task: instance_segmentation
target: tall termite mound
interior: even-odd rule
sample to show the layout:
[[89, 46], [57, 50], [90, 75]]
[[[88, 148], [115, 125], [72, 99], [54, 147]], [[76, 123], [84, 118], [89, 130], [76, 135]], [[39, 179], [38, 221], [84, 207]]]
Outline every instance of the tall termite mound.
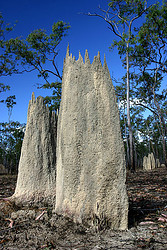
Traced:
[[64, 64], [62, 87], [62, 96], [58, 121], [57, 146], [57, 167], [56, 190], [56, 212], [71, 217], [76, 221], [92, 224], [99, 227], [108, 225], [112, 229], [118, 229], [122, 230], [127, 229], [128, 213], [128, 202], [125, 182], [126, 178], [124, 149], [123, 142], [121, 135], [119, 114], [114, 90], [107, 65], [105, 59], [103, 67], [100, 60], [100, 55], [96, 56], [92, 64], [90, 62], [87, 50], [85, 54], [85, 63], [80, 54], [78, 60], [69, 55], [69, 47]]
[[44, 203], [47, 204], [52, 204], [55, 202], [56, 184], [56, 140], [57, 124], [55, 114], [54, 112], [50, 113], [49, 108], [45, 105], [42, 97], [40, 95], [36, 100], [33, 92], [32, 97], [29, 103], [27, 118], [27, 122], [25, 134], [22, 147], [20, 160], [19, 164], [18, 177], [15, 192], [12, 198], [17, 203], [21, 203], [25, 205], [29, 205], [40, 204]]

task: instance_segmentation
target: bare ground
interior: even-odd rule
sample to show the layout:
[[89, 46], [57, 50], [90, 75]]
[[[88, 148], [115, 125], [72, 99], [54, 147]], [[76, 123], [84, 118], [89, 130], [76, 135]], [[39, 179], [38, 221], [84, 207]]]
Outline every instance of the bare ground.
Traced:
[[112, 231], [107, 229], [96, 232], [91, 228], [87, 228], [79, 224], [75, 224], [69, 219], [52, 213], [52, 208], [45, 208], [47, 207], [26, 210], [25, 208], [17, 207], [4, 198], [12, 195], [13, 194], [16, 182], [16, 176], [12, 176], [6, 175], [0, 176], [0, 249], [43, 249], [47, 250], [52, 249], [95, 249], [152, 249], [156, 250], [167, 249], [167, 171], [164, 167], [153, 171], [147, 172], [142, 171], [132, 174], [127, 174], [127, 185], [129, 200], [129, 229], [123, 232], [117, 231]]

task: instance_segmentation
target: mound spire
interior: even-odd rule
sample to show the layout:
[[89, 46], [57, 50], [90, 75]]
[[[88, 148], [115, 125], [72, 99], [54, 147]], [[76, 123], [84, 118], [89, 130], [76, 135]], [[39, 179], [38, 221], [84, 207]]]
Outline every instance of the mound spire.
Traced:
[[86, 48], [85, 55], [85, 64], [88, 64], [86, 63], [90, 64], [89, 53], [88, 55], [88, 50]]

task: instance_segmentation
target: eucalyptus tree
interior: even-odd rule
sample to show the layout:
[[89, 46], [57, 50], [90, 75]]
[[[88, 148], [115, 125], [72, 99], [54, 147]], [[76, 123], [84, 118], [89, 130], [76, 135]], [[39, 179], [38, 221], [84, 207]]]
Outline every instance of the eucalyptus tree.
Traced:
[[126, 87], [127, 117], [128, 125], [130, 153], [130, 165], [129, 167], [132, 171], [134, 168], [133, 141], [133, 134], [131, 125], [130, 108], [130, 52], [133, 51], [133, 48], [136, 41], [137, 32], [133, 28], [134, 23], [147, 12], [147, 0], [111, 0], [108, 5], [108, 9], [106, 10], [99, 8], [102, 14], [94, 13], [88, 13], [89, 16], [93, 16], [98, 17], [104, 20], [113, 34], [117, 37], [117, 40], [114, 40], [111, 47], [117, 47], [120, 57], [124, 59], [123, 61], [123, 65], [126, 69]]
[[[38, 77], [43, 78], [45, 83], [38, 86], [40, 88], [48, 89], [52, 89], [52, 96], [45, 97], [45, 102], [49, 104], [51, 109], [57, 110], [60, 102], [61, 94], [61, 84], [62, 76], [57, 66], [56, 61], [58, 54], [58, 46], [66, 35], [67, 31], [70, 27], [68, 24], [62, 21], [58, 21], [52, 25], [52, 32], [49, 34], [47, 34], [46, 30], [40, 29], [35, 30], [28, 35], [26, 39], [22, 39], [18, 37], [14, 39], [12, 38], [5, 42], [6, 53], [16, 62], [15, 66], [15, 70], [19, 73], [30, 72], [34, 71], [38, 72]], [[48, 77], [52, 75], [56, 79], [52, 82]]]
[[140, 68], [140, 73], [137, 79], [138, 89], [137, 93], [140, 98], [144, 100], [146, 104], [146, 108], [150, 110], [157, 118], [158, 116], [160, 131], [161, 131], [163, 150], [164, 160], [167, 167], [167, 162], [166, 143], [165, 138], [167, 135], [167, 124], [166, 126], [167, 115], [166, 117], [167, 110], [164, 103], [167, 103], [167, 89], [162, 90], [162, 84], [165, 80], [167, 73], [167, 9], [167, 3], [165, 0], [162, 4], [158, 3], [151, 6], [146, 16], [146, 20], [140, 28], [135, 30], [138, 31], [138, 35], [137, 42], [134, 48], [133, 54], [131, 55], [133, 60], [133, 65]]
[[[133, 135], [133, 146], [134, 158], [134, 162], [135, 170], [139, 164], [137, 163], [140, 162], [143, 157], [144, 152], [141, 151], [141, 148], [145, 148], [141, 146], [141, 132], [144, 119], [145, 108], [141, 105], [139, 107], [138, 103], [141, 103], [141, 99], [135, 98], [135, 89], [130, 90], [130, 98], [131, 118], [131, 124]], [[126, 93], [126, 84], [125, 79], [124, 77], [124, 81], [120, 82], [116, 87], [116, 93], [118, 101], [118, 105], [120, 113], [121, 128], [123, 139], [125, 143], [126, 155], [126, 160], [128, 166], [129, 160], [129, 150], [127, 124], [127, 117], [126, 108], [127, 104]], [[140, 148], [140, 149], [139, 151], [138, 148]]]

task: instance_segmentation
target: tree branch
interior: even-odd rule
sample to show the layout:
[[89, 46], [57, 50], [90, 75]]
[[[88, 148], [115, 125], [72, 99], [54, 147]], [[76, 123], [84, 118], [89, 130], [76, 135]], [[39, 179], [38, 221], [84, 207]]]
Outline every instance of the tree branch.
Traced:
[[155, 110], [141, 103], [136, 103], [133, 105], [141, 106], [147, 109], [157, 116], [158, 116], [158, 115]]
[[59, 79], [62, 80], [62, 76], [61, 76], [57, 67], [55, 63], [55, 58], [57, 55], [57, 53], [56, 53], [53, 58], [52, 63], [57, 73], [56, 74]]
[[121, 37], [120, 32], [118, 32], [120, 33], [116, 32], [115, 26], [114, 28], [115, 23], [113, 21], [105, 19], [107, 18], [105, 17], [104, 17], [96, 13], [92, 14], [91, 13], [87, 13], [88, 16], [95, 16], [100, 18], [107, 22], [111, 27], [110, 29], [114, 32], [115, 35], [122, 39], [122, 35]]

